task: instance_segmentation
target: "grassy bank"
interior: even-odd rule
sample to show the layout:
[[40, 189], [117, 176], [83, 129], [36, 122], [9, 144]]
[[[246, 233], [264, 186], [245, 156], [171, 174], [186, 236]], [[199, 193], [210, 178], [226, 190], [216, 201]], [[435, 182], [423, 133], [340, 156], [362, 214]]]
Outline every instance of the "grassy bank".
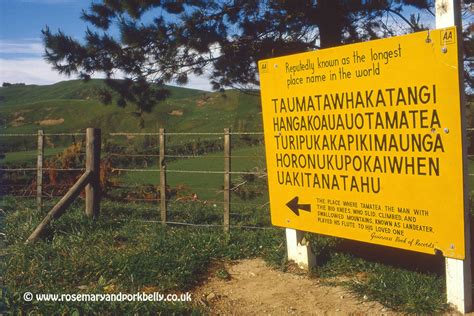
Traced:
[[[37, 213], [32, 202], [7, 199], [2, 200], [4, 213], [2, 230], [5, 234], [1, 266], [5, 303], [1, 308], [15, 312], [33, 312], [42, 314], [75, 313], [175, 313], [179, 314], [206, 313], [206, 308], [195, 301], [191, 303], [133, 303], [87, 302], [51, 303], [25, 302], [22, 298], [23, 292], [42, 293], [130, 293], [143, 292], [181, 293], [191, 290], [208, 276], [210, 266], [220, 261], [256, 257], [263, 257], [269, 264], [282, 269], [286, 269], [284, 233], [282, 229], [248, 229], [233, 227], [229, 236], [222, 233], [222, 227], [190, 227], [174, 226], [162, 227], [156, 220], [158, 216], [156, 207], [151, 205], [103, 202], [101, 218], [95, 222], [83, 217], [83, 202], [79, 201], [61, 218], [53, 223], [43, 241], [25, 246], [24, 241], [41, 219], [42, 215]], [[415, 272], [358, 258], [336, 250], [340, 241], [334, 238], [316, 237], [310, 237], [320, 259], [318, 268], [313, 272], [329, 284], [343, 285], [366, 299], [377, 300], [387, 306], [403, 312], [416, 313], [432, 313], [446, 310], [443, 278], [437, 275]], [[222, 210], [211, 205], [182, 203], [170, 205], [170, 220], [198, 224], [219, 225], [222, 221]], [[231, 222], [237, 226], [242, 225], [269, 226], [268, 212], [257, 212], [252, 206], [234, 210]]]
[[[138, 303], [83, 302], [57, 303], [24, 302], [21, 295], [27, 291], [34, 293], [130, 293], [143, 292], [180, 293], [190, 290], [204, 278], [211, 263], [216, 260], [226, 260], [262, 256], [271, 261], [280, 263], [284, 255], [282, 230], [249, 230], [235, 228], [228, 237], [224, 235], [221, 228], [169, 227], [164, 228], [159, 223], [146, 221], [157, 217], [156, 210], [147, 206], [104, 203], [100, 220], [93, 222], [83, 217], [80, 203], [75, 204], [61, 219], [54, 222], [45, 239], [37, 243], [25, 245], [24, 241], [41, 219], [28, 203], [18, 205], [15, 211], [10, 210], [14, 201], [4, 201], [4, 208], [8, 212], [4, 223], [7, 248], [3, 254], [2, 270], [6, 296], [4, 309], [15, 312], [38, 312], [44, 314], [108, 312], [117, 313], [187, 313], [204, 311], [198, 305], [190, 304]], [[189, 208], [186, 215], [176, 211], [171, 219], [193, 221], [198, 216], [189, 214], [197, 211], [207, 215], [198, 217], [200, 222], [215, 222], [220, 218], [212, 206], [205, 211], [201, 205], [198, 210]]]

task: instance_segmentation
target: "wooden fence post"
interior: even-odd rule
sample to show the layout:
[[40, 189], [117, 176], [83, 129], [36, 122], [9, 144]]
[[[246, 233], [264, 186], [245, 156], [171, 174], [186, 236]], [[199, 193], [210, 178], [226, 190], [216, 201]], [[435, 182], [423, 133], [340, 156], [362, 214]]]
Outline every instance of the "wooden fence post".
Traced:
[[229, 233], [230, 225], [230, 189], [231, 179], [230, 174], [231, 168], [231, 164], [230, 160], [231, 156], [231, 146], [230, 133], [227, 127], [224, 131], [224, 224], [224, 231]]
[[43, 169], [44, 161], [43, 163], [44, 151], [44, 134], [43, 130], [38, 130], [38, 139], [37, 166], [37, 188], [36, 193], [37, 209], [40, 213], [42, 211], [42, 207], [43, 203], [42, 204], [43, 186]]
[[72, 203], [80, 194], [82, 190], [86, 187], [92, 177], [92, 171], [87, 170], [70, 189], [60, 200], [48, 213], [39, 225], [35, 229], [32, 233], [28, 238], [26, 242], [33, 242], [40, 238], [47, 226], [52, 220], [60, 217]]
[[464, 260], [449, 258], [445, 257], [446, 277], [447, 302], [453, 305], [460, 313], [466, 313], [472, 311], [472, 286], [471, 257], [471, 241], [469, 197], [468, 180], [467, 169], [466, 165], [467, 161], [467, 145], [465, 113], [463, 73], [462, 32], [461, 9], [459, 0], [435, 0], [436, 14], [436, 29], [457, 26], [458, 38], [458, 59], [460, 102], [462, 117], [462, 125], [464, 172], [464, 212], [465, 218], [464, 222], [465, 240], [465, 256]]
[[91, 179], [85, 189], [86, 197], [86, 216], [95, 218], [99, 216], [100, 208], [101, 189], [100, 188], [100, 162], [101, 140], [101, 130], [96, 128], [87, 128], [86, 133], [86, 172], [91, 170]]
[[160, 179], [160, 209], [161, 221], [163, 225], [166, 225], [167, 220], [166, 185], [166, 172], [165, 149], [165, 131], [162, 127], [159, 130], [159, 152], [160, 158], [159, 156]]

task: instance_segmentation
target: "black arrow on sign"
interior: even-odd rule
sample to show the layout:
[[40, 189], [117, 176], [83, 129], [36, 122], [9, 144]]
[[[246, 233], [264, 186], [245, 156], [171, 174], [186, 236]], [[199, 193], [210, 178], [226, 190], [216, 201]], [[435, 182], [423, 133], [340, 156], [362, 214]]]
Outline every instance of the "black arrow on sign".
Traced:
[[308, 211], [306, 212], [311, 212], [311, 205], [309, 204], [298, 204], [298, 199], [300, 199], [296, 196], [286, 204], [288, 208], [292, 211], [298, 216], [299, 216], [299, 210]]

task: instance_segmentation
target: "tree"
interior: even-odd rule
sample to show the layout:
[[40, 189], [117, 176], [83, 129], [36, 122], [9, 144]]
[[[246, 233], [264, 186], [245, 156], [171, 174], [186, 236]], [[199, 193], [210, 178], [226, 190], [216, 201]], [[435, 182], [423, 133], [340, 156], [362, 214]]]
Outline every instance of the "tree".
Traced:
[[[466, 88], [467, 92], [467, 96], [469, 100], [473, 100], [474, 94], [474, 22], [470, 22], [463, 31], [463, 37], [464, 59], [465, 72], [464, 75]], [[473, 14], [466, 9], [464, 15]]]
[[[118, 93], [117, 103], [120, 107], [132, 102], [138, 106], [137, 116], [150, 111], [155, 104], [169, 96], [164, 85], [168, 83], [187, 84], [189, 74], [203, 75], [206, 71], [215, 90], [227, 87], [244, 89], [258, 85], [256, 62], [261, 59], [395, 35], [401, 31], [397, 29], [403, 23], [409, 30], [402, 31], [417, 31], [424, 28], [418, 16], [411, 14], [408, 18], [402, 14], [402, 8], [407, 5], [420, 10], [430, 10], [433, 5], [432, 0], [230, 0], [213, 1], [198, 0], [104, 0], [90, 4], [89, 10], [83, 11], [82, 18], [92, 26], [86, 30], [84, 41], [80, 42], [61, 32], [53, 33], [48, 27], [43, 30], [46, 59], [58, 72], [69, 75], [76, 74], [87, 80], [96, 72], [106, 73], [108, 86]], [[103, 90], [102, 101], [109, 104], [112, 100], [112, 94]], [[113, 80], [114, 75], [123, 75], [124, 80]], [[117, 36], [111, 35], [118, 29]]]

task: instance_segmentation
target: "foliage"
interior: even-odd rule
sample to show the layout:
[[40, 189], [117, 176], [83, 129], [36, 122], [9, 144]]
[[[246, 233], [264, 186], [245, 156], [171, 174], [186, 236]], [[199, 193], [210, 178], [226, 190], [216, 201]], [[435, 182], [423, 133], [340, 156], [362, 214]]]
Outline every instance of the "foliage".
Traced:
[[231, 183], [231, 188], [232, 194], [238, 197], [243, 200], [252, 200], [262, 195], [267, 192], [267, 177], [265, 173], [257, 167], [254, 167], [253, 170], [246, 170], [247, 174], [244, 174], [237, 178], [236, 183]]
[[26, 84], [24, 83], [15, 83], [3, 82], [2, 87], [20, 86], [24, 86]]
[[[69, 75], [76, 74], [87, 80], [95, 73], [106, 73], [108, 86], [119, 94], [115, 102], [122, 108], [129, 103], [137, 105], [137, 117], [149, 112], [156, 103], [165, 99], [168, 95], [164, 83], [186, 84], [190, 74], [201, 76], [206, 71], [210, 71], [210, 81], [215, 89], [230, 87], [255, 87], [258, 83], [256, 64], [258, 60], [321, 48], [389, 36], [398, 32], [391, 26], [400, 21], [408, 26], [413, 32], [424, 28], [415, 14], [409, 17], [403, 15], [403, 7], [407, 5], [420, 9], [429, 10], [433, 4], [431, 0], [388, 0], [366, 1], [325, 0], [313, 1], [303, 0], [293, 1], [245, 0], [204, 1], [200, 0], [184, 1], [106, 0], [92, 3], [82, 14], [82, 19], [92, 26], [87, 29], [83, 43], [61, 32], [53, 33], [47, 26], [43, 31], [43, 38], [46, 49], [45, 58], [58, 72]], [[113, 95], [103, 89], [102, 100], [106, 103], [112, 102]], [[111, 78], [119, 72], [126, 77], [120, 81]], [[119, 36], [111, 35], [118, 29]]]
[[217, 270], [215, 274], [217, 277], [223, 280], [230, 280], [230, 276], [231, 277], [228, 271], [224, 268], [221, 268]]
[[463, 31], [463, 44], [465, 63], [464, 76], [467, 89], [466, 91], [469, 97], [467, 101], [471, 102], [474, 95], [474, 23], [472, 20], [472, 11], [467, 11], [464, 15], [470, 15], [471, 17], [470, 22]]

